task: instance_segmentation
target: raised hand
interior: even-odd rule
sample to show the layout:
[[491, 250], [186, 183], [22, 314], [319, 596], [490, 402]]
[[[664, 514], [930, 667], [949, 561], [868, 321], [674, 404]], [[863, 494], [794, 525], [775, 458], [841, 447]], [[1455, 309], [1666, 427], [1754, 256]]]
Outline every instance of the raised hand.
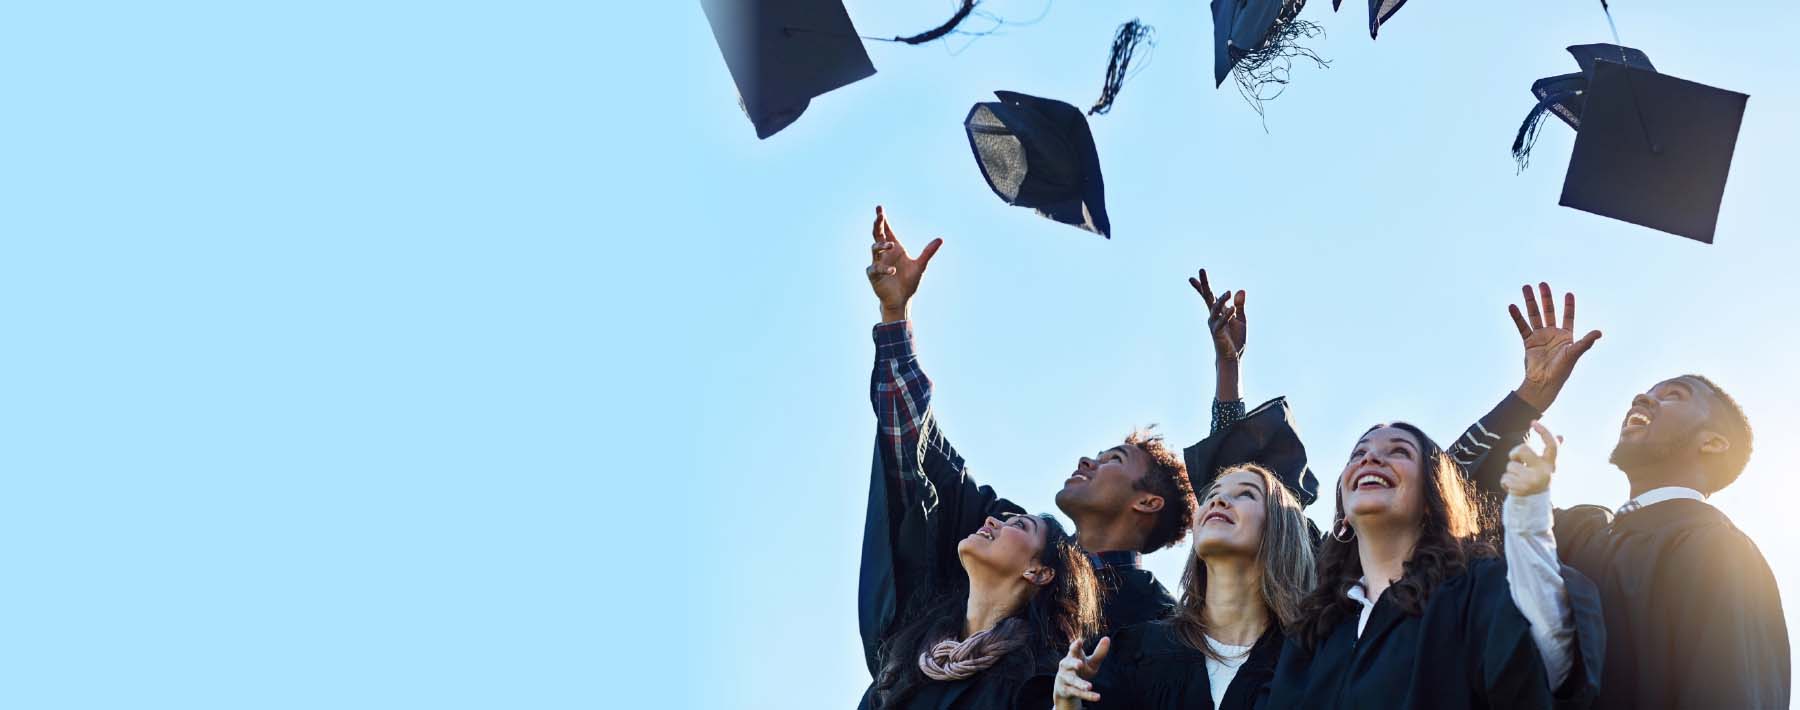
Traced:
[[1522, 288], [1526, 306], [1524, 314], [1517, 304], [1509, 306], [1510, 314], [1521, 336], [1525, 352], [1525, 376], [1516, 393], [1540, 412], [1547, 411], [1569, 378], [1577, 362], [1602, 336], [1599, 330], [1591, 331], [1579, 340], [1575, 340], [1575, 294], [1565, 293], [1562, 321], [1558, 324], [1551, 290], [1547, 283], [1540, 283], [1537, 290], [1543, 295], [1541, 312], [1537, 295], [1529, 284]]
[[1553, 476], [1561, 438], [1555, 435], [1539, 422], [1533, 421], [1532, 426], [1544, 443], [1544, 451], [1540, 453], [1532, 448], [1528, 442], [1522, 442], [1510, 451], [1507, 465], [1500, 482], [1510, 496], [1521, 497], [1548, 491]]
[[873, 228], [872, 259], [866, 270], [871, 286], [880, 303], [883, 323], [906, 319], [910, 299], [916, 292], [929, 262], [944, 242], [941, 238], [932, 240], [916, 257], [911, 257], [888, 223], [882, 207], [877, 206]]
[[1092, 691], [1091, 679], [1097, 675], [1102, 661], [1110, 649], [1110, 637], [1103, 637], [1091, 655], [1083, 653], [1080, 639], [1073, 640], [1064, 659], [1060, 663], [1053, 687], [1053, 701], [1056, 710], [1080, 710], [1082, 701], [1099, 702], [1100, 695]]
[[1215, 350], [1215, 358], [1220, 361], [1238, 361], [1243, 353], [1247, 334], [1245, 316], [1245, 292], [1241, 290], [1235, 293], [1227, 291], [1215, 298], [1205, 270], [1200, 269], [1197, 278], [1189, 277], [1188, 282], [1200, 295], [1209, 311], [1208, 324]]

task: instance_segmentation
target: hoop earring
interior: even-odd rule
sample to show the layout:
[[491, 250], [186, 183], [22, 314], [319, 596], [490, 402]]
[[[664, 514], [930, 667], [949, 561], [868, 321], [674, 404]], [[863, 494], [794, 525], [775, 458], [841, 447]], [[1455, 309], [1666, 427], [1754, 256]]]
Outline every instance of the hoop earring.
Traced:
[[1347, 543], [1355, 539], [1355, 529], [1348, 524], [1346, 519], [1340, 518], [1334, 526], [1332, 538], [1341, 543]]

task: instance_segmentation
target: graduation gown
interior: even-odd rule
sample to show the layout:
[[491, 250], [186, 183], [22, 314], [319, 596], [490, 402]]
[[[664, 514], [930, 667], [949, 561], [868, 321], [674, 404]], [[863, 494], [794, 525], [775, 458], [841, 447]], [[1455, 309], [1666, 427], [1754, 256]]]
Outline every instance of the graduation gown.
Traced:
[[1346, 616], [1316, 650], [1309, 650], [1299, 643], [1289, 643], [1282, 653], [1269, 689], [1268, 708], [1419, 710], [1579, 707], [1590, 701], [1597, 685], [1592, 674], [1598, 663], [1599, 610], [1597, 590], [1579, 574], [1565, 569], [1565, 580], [1576, 620], [1577, 659], [1560, 693], [1553, 694], [1541, 657], [1532, 639], [1528, 622], [1512, 602], [1503, 561], [1491, 558], [1473, 560], [1464, 573], [1442, 581], [1432, 592], [1420, 616], [1405, 614], [1386, 593], [1378, 600], [1359, 639], [1357, 615]]
[[1249, 710], [1263, 700], [1285, 643], [1283, 635], [1273, 625], [1254, 645], [1225, 692], [1221, 705], [1214, 708], [1205, 655], [1182, 642], [1171, 621], [1163, 620], [1121, 629], [1111, 637], [1111, 648], [1093, 682], [1095, 691], [1101, 694], [1101, 702], [1083, 704], [1090, 710]]
[[[1720, 511], [1705, 502], [1681, 499], [1656, 503], [1616, 519], [1608, 509], [1585, 505], [1556, 511], [1554, 529], [1560, 560], [1592, 578], [1601, 591], [1608, 637], [1600, 693], [1594, 707], [1607, 709], [1716, 708], [1788, 708], [1791, 695], [1791, 658], [1786, 624], [1774, 575], [1755, 544]], [[1464, 441], [1491, 440], [1469, 473], [1483, 491], [1498, 491], [1508, 451], [1523, 439], [1530, 422], [1541, 414], [1514, 395], [1510, 395], [1465, 434]]]
[[[859, 586], [859, 618], [867, 663], [872, 677], [879, 674], [881, 645], [897, 628], [948, 593], [966, 593], [968, 582], [956, 552], [956, 544], [991, 516], [1025, 512], [962, 475], [961, 459], [933, 424], [925, 427], [924, 447], [933, 452], [911, 468], [883, 458], [879, 446], [873, 463]], [[1054, 676], [1063, 651], [1045, 642], [1009, 654], [1000, 663], [965, 680], [927, 682], [901, 706], [907, 710], [1003, 710], [1051, 707]], [[873, 685], [864, 694], [858, 708], [871, 708]], [[955, 467], [955, 476], [942, 468]], [[939, 487], [934, 478], [950, 485]]]
[[1134, 566], [1113, 565], [1095, 568], [1102, 592], [1103, 634], [1129, 626], [1166, 618], [1174, 611], [1175, 599], [1149, 570]]

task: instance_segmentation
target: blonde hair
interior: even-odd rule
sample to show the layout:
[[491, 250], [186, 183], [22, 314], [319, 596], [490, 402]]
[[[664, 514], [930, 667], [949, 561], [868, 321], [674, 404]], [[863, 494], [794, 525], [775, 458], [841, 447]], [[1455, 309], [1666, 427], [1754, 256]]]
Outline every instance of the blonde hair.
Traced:
[[[1264, 491], [1264, 521], [1257, 553], [1260, 595], [1274, 623], [1286, 631], [1301, 619], [1301, 602], [1317, 583], [1313, 545], [1301, 504], [1273, 472], [1259, 465], [1246, 462], [1220, 470], [1219, 476], [1248, 471], [1259, 475]], [[1206, 627], [1203, 620], [1206, 580], [1205, 566], [1196, 548], [1184, 572], [1181, 598], [1172, 618], [1175, 631], [1185, 644], [1216, 660], [1221, 660], [1206, 639]]]

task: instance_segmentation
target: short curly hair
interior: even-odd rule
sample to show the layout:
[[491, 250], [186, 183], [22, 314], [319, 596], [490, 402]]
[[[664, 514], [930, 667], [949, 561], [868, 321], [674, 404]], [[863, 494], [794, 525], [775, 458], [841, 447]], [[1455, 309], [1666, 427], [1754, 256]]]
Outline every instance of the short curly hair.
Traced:
[[1741, 406], [1731, 395], [1709, 378], [1695, 373], [1682, 376], [1700, 382], [1713, 392], [1713, 400], [1708, 424], [1723, 431], [1718, 432], [1727, 437], [1731, 444], [1717, 468], [1709, 477], [1710, 490], [1704, 492], [1710, 495], [1728, 486], [1738, 478], [1747, 465], [1753, 449], [1753, 431], [1746, 415]]
[[1163, 497], [1164, 505], [1156, 515], [1154, 522], [1139, 552], [1148, 553], [1173, 546], [1184, 539], [1193, 525], [1196, 509], [1195, 495], [1186, 468], [1179, 455], [1167, 447], [1162, 436], [1153, 432], [1154, 425], [1131, 432], [1123, 443], [1135, 446], [1147, 455], [1149, 462], [1145, 472], [1134, 485], [1135, 489]]

